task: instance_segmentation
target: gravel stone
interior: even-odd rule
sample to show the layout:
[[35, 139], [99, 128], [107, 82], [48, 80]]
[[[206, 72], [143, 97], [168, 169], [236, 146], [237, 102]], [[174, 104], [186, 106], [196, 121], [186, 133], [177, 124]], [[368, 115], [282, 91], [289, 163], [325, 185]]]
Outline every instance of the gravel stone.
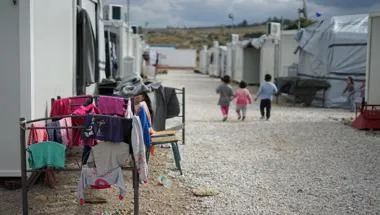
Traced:
[[332, 118], [345, 119], [353, 117], [352, 113], [339, 109], [305, 108], [273, 105], [271, 121], [263, 121], [259, 119], [258, 103], [249, 106], [247, 119], [243, 122], [238, 121], [232, 105], [229, 121], [223, 123], [217, 102], [216, 86], [221, 82], [217, 79], [190, 72], [172, 71], [167, 75], [157, 77], [167, 86], [186, 87], [186, 145], [180, 145], [184, 175], [178, 178], [190, 188], [213, 187], [220, 191], [219, 195], [198, 199], [198, 203], [191, 206], [192, 210], [189, 214], [333, 214], [380, 214], [380, 169], [379, 158], [380, 150], [379, 135], [369, 135], [365, 132], [356, 130]]

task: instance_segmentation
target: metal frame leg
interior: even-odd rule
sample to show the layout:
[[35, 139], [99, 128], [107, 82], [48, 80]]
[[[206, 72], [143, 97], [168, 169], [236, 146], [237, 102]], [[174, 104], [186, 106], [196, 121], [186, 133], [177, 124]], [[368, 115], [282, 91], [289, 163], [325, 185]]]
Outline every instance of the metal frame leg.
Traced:
[[28, 208], [29, 210], [28, 203], [28, 188], [26, 160], [25, 140], [25, 128], [26, 130], [25, 118], [20, 118], [20, 148], [21, 168], [21, 173], [22, 193], [22, 214], [24, 215], [28, 215]]
[[186, 130], [185, 122], [186, 118], [185, 117], [186, 114], [184, 113], [186, 113], [185, 108], [186, 107], [185, 104], [185, 88], [182, 88], [183, 93], [182, 96], [182, 113], [183, 111], [182, 116], [182, 144], [185, 144], [185, 128]]
[[179, 170], [181, 175], [182, 175], [182, 171], [181, 164], [180, 165], [181, 158], [178, 145], [178, 142], [175, 142], [171, 143], [173, 154], [176, 166], [178, 170]]
[[135, 162], [134, 164], [133, 171], [132, 171], [134, 194], [134, 215], [139, 215], [139, 176], [136, 167]]

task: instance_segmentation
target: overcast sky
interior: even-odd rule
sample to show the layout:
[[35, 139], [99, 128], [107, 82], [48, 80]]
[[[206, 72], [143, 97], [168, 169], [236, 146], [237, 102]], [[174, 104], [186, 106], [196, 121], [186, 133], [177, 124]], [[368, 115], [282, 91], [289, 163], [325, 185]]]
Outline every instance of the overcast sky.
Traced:
[[[298, 0], [130, 0], [131, 4], [131, 21], [137, 25], [142, 25], [146, 22], [149, 22], [149, 27], [184, 26], [207, 26], [214, 25], [229, 24], [228, 15], [230, 13], [234, 14], [236, 24], [245, 19], [250, 23], [263, 21], [270, 17], [276, 16], [279, 17], [293, 18], [297, 17], [297, 8], [302, 7], [302, 1]], [[308, 5], [309, 17], [313, 18], [315, 13], [319, 12], [326, 16], [337, 15], [360, 13], [366, 13], [374, 7], [375, 3], [380, 2], [380, 0], [308, 0]], [[104, 0], [105, 2], [116, 3], [122, 3], [126, 4], [127, 0]]]

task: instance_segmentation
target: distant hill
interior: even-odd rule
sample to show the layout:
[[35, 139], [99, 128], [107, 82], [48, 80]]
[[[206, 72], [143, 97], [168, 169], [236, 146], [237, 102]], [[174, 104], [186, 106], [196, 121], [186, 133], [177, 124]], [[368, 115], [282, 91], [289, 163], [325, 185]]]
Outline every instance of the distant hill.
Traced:
[[[277, 22], [281, 23], [284, 30], [297, 29], [298, 20], [282, 19], [275, 17], [272, 18], [268, 18], [265, 22], [249, 24], [246, 20], [234, 27], [228, 26], [193, 27], [191, 28], [174, 28], [170, 27], [158, 29], [146, 29], [147, 41], [152, 44], [175, 44], [179, 48], [190, 48], [199, 50], [203, 48], [203, 45], [212, 46], [212, 42], [215, 40], [219, 41], [219, 45], [226, 45], [231, 39], [230, 37], [231, 33], [239, 34], [241, 38], [254, 38], [266, 33], [267, 29], [266, 23], [271, 22]], [[305, 19], [301, 19], [301, 27], [306, 27], [314, 23], [314, 21]]]
[[175, 44], [179, 48], [190, 48], [200, 50], [205, 45], [211, 46], [213, 41], [218, 40], [220, 45], [225, 45], [231, 40], [230, 37], [231, 33], [238, 34], [242, 37], [256, 37], [266, 33], [266, 25], [257, 25], [255, 26], [238, 26], [233, 28], [222, 26], [203, 27], [185, 28], [173, 28], [151, 29], [147, 29], [147, 39], [148, 43], [155, 44]]

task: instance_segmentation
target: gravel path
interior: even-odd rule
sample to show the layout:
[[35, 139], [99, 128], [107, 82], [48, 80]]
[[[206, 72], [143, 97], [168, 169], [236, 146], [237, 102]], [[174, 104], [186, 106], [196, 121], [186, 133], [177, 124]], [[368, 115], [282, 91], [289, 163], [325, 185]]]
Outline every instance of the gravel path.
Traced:
[[190, 187], [206, 186], [217, 189], [220, 193], [214, 197], [200, 198], [197, 204], [191, 206], [192, 214], [325, 214], [329, 215], [350, 214], [380, 214], [380, 165], [379, 161], [380, 149], [379, 137], [360, 132], [330, 118], [351, 118], [351, 114], [341, 110], [333, 110], [309, 108], [273, 107], [273, 115], [270, 121], [259, 121], [258, 103], [251, 105], [248, 110], [248, 119], [244, 122], [238, 122], [233, 112], [229, 121], [222, 123], [217, 103], [215, 89], [220, 80], [190, 72], [172, 71], [167, 76], [158, 76], [168, 85], [187, 88], [187, 144], [181, 147], [184, 176], [180, 179]]

